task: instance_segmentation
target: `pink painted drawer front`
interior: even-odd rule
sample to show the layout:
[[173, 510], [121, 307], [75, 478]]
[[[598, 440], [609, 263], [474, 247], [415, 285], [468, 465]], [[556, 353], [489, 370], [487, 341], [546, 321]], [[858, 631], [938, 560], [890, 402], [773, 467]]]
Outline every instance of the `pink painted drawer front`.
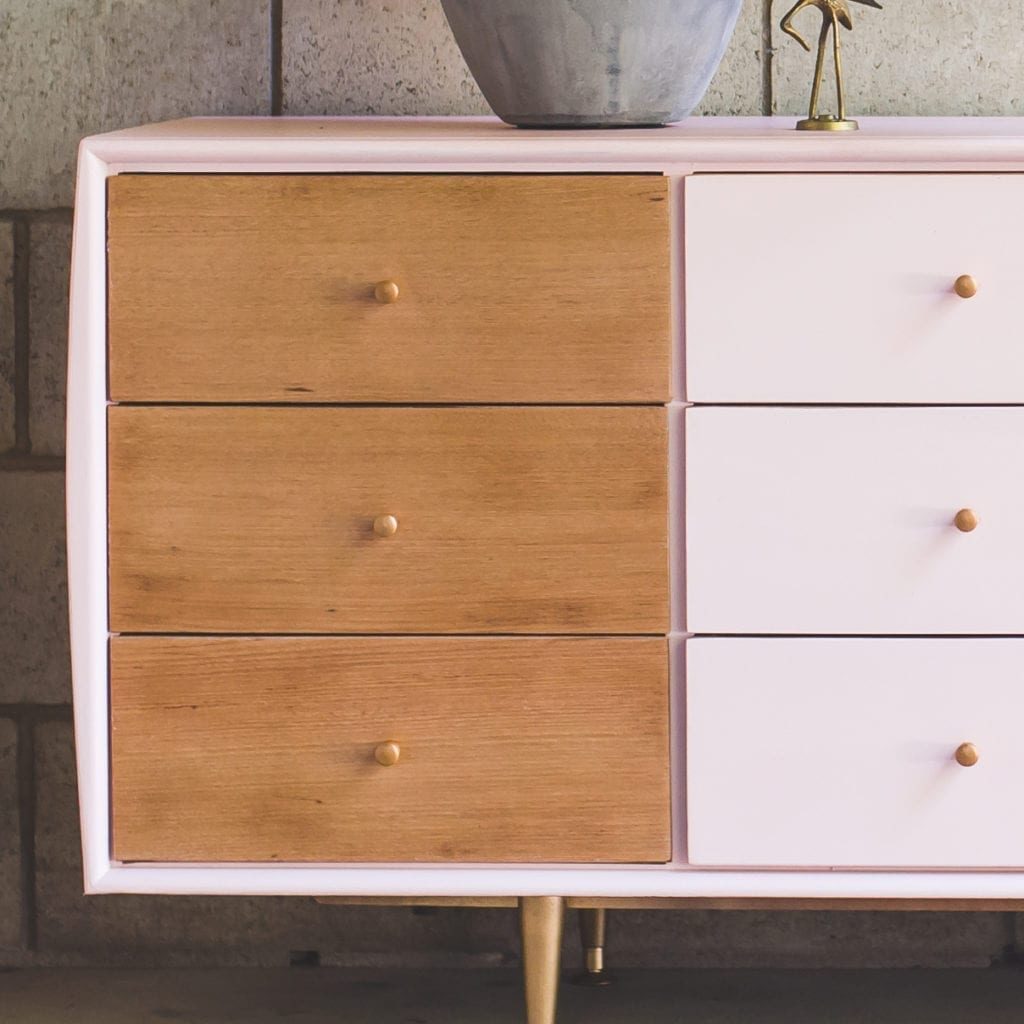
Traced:
[[[1020, 279], [1024, 262], [1024, 175], [729, 174], [694, 176], [685, 183], [687, 397], [692, 402], [1011, 403], [1024, 401], [1024, 351], [1019, 326]], [[953, 286], [960, 275], [974, 276], [979, 290], [969, 301], [958, 297]]]
[[[687, 752], [688, 856], [694, 865], [739, 867], [952, 868], [997, 868], [1024, 866], [1024, 820], [1010, 796], [1024, 777], [1024, 639], [766, 639], [700, 638], [687, 643]], [[973, 744], [979, 759], [973, 767], [961, 767], [955, 756], [962, 744]]]
[[[686, 414], [686, 580], [687, 630], [699, 634], [927, 635], [932, 634], [1024, 634], [1024, 408], [690, 408]], [[981, 523], [973, 533], [962, 533], [953, 522], [961, 509], [973, 510]]]

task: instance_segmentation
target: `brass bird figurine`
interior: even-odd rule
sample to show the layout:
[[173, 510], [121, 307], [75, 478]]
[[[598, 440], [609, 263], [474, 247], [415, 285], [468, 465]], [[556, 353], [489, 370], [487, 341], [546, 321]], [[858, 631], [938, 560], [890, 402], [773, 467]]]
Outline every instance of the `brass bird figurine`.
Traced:
[[[847, 0], [799, 0], [782, 20], [781, 27], [784, 32], [794, 38], [810, 53], [811, 47], [793, 25], [793, 18], [806, 8], [815, 7], [822, 11], [823, 22], [819, 40], [816, 68], [808, 118], [798, 123], [797, 128], [803, 130], [849, 131], [859, 129], [856, 121], [847, 119], [842, 69], [840, 26], [852, 31], [853, 21]], [[838, 107], [837, 115], [817, 113], [823, 79], [825, 59], [830, 30], [833, 35], [833, 47]], [[854, 0], [852, 1], [880, 10], [884, 8], [876, 0]]]

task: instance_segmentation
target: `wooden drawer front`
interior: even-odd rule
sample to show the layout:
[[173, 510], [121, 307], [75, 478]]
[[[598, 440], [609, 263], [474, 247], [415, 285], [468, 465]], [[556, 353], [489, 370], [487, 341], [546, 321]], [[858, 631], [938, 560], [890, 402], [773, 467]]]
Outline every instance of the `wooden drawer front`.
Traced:
[[[903, 634], [1019, 634], [1024, 632], [1024, 484], [1019, 468], [1024, 458], [1024, 409], [962, 408], [898, 409], [786, 409], [700, 408], [687, 411], [687, 621], [691, 633]], [[959, 510], [973, 509], [981, 523], [973, 533], [962, 533], [954, 523]]]
[[[666, 411], [662, 408], [182, 408], [112, 407], [109, 412], [110, 626], [118, 632], [433, 632], [664, 633], [668, 628]], [[373, 524], [383, 516], [395, 516], [399, 529], [393, 537], [377, 536]]]
[[[667, 646], [665, 639], [496, 639], [132, 638], [111, 641], [113, 848], [117, 860], [219, 861], [400, 861], [655, 862], [670, 859]], [[378, 744], [397, 743], [399, 762], [385, 768], [374, 759]]]
[[[698, 176], [686, 182], [686, 334], [688, 397], [694, 402], [1018, 403], [1024, 400], [1024, 346], [1020, 341], [1019, 293], [1024, 250], [1024, 175], [903, 175], [803, 174]], [[979, 289], [974, 299], [959, 298], [953, 287], [961, 275], [974, 276]]]
[[[1024, 641], [1004, 639], [700, 639], [687, 644], [687, 768], [689, 860], [696, 865], [787, 867], [999, 868], [1024, 866], [1024, 820], [1007, 794], [1018, 791], [1024, 772], [1024, 687]], [[955, 758], [963, 744], [973, 745], [978, 759], [974, 767], [962, 767]]]
[[[497, 402], [657, 402], [668, 398], [670, 353], [669, 217], [666, 179], [658, 176], [237, 176], [116, 176], [109, 182], [109, 318], [111, 398], [130, 401]], [[388, 280], [399, 285], [396, 303], [377, 302], [374, 286]]]

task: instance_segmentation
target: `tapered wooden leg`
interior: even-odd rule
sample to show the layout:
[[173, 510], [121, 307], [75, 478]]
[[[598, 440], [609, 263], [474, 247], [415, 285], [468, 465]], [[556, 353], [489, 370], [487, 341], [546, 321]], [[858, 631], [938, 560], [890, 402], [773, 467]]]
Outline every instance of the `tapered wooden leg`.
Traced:
[[560, 966], [560, 957], [565, 907], [562, 897], [523, 897], [520, 901], [520, 910], [527, 1024], [555, 1024]]
[[600, 986], [609, 985], [610, 979], [605, 964], [604, 955], [605, 951], [607, 919], [605, 909], [579, 909], [579, 929], [585, 969], [572, 979], [577, 984]]

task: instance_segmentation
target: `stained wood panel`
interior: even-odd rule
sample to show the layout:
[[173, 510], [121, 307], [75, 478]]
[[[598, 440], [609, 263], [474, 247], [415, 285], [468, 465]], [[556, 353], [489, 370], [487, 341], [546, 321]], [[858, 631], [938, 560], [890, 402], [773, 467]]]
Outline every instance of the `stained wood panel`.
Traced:
[[[238, 408], [113, 407], [109, 410], [110, 624], [118, 632], [665, 633], [668, 625], [667, 478], [667, 412], [662, 408]], [[394, 515], [400, 524], [395, 537], [378, 537], [372, 524], [381, 515]]]
[[[657, 862], [670, 857], [667, 646], [665, 639], [464, 639], [180, 638], [122, 637], [111, 641], [113, 853], [119, 860], [391, 862]], [[374, 760], [375, 745], [391, 740], [401, 744], [399, 763], [385, 769]]]
[[[124, 175], [109, 181], [109, 350], [111, 398], [128, 401], [505, 402], [659, 402], [668, 397], [670, 352], [669, 205], [666, 179], [657, 175]], [[399, 301], [383, 305], [374, 299], [375, 284], [387, 279], [399, 284]]]

